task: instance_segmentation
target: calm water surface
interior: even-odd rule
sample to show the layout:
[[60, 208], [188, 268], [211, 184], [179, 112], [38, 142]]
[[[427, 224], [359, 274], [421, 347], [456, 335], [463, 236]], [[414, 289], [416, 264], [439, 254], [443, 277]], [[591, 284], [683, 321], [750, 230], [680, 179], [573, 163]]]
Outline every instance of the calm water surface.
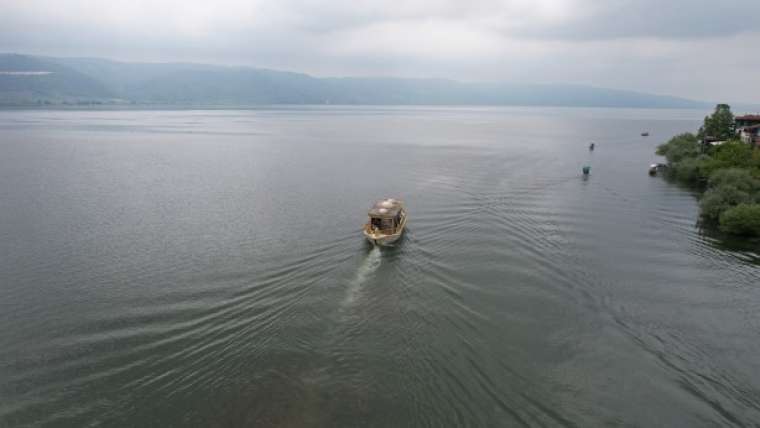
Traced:
[[[314, 426], [757, 426], [760, 421], [760, 258], [756, 243], [722, 241], [698, 230], [695, 194], [646, 173], [656, 145], [675, 133], [696, 129], [706, 111], [486, 108], [335, 108], [227, 111], [2, 111], [0, 122], [0, 426]], [[410, 217], [406, 238], [393, 249], [371, 249], [359, 233], [371, 201], [388, 195], [405, 199]], [[585, 163], [593, 167], [588, 180], [579, 173]]]

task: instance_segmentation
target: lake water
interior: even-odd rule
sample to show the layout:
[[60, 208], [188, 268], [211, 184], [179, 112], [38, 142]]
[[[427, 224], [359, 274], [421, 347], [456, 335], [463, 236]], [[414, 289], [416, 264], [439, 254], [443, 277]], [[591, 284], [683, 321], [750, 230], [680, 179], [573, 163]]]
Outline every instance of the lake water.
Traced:
[[[132, 111], [0, 111], [0, 426], [310, 426], [749, 426], [760, 422], [760, 251], [754, 242], [730, 242], [699, 230], [695, 194], [646, 172], [656, 146], [673, 134], [696, 129], [705, 111], [510, 108], [311, 108], [244, 110]], [[360, 229], [372, 201], [387, 196], [403, 198], [410, 212], [407, 233], [397, 247], [378, 250], [364, 242]], [[580, 174], [583, 164], [593, 167], [587, 180]]]

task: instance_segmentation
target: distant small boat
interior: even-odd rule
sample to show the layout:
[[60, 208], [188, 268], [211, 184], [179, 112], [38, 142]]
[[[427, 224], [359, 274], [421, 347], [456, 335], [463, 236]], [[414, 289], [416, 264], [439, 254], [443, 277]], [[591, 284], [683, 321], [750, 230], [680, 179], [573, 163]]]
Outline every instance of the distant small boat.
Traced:
[[592, 151], [595, 149], [595, 143], [592, 142], [589, 146], [589, 150]]
[[649, 132], [642, 132], [641, 135], [643, 137], [647, 137], [649, 136]]
[[388, 245], [393, 243], [399, 239], [403, 233], [407, 219], [407, 215], [402, 201], [392, 198], [388, 198], [376, 202], [368, 212], [369, 220], [364, 226], [363, 233], [367, 240], [375, 245]]
[[584, 166], [582, 169], [584, 175], [589, 175], [591, 167], [589, 166]]
[[652, 163], [654, 164], [650, 164], [649, 171], [649, 175], [653, 176], [657, 174], [659, 171], [667, 169], [667, 165], [662, 163]]

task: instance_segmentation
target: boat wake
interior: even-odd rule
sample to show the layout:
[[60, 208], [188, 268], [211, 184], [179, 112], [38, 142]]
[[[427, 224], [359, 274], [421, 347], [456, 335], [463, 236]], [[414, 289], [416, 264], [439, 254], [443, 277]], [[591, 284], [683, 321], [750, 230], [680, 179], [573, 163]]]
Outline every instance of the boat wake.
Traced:
[[358, 268], [355, 275], [349, 283], [346, 291], [346, 295], [342, 303], [343, 307], [349, 306], [353, 304], [359, 296], [363, 285], [379, 267], [381, 263], [382, 257], [381, 251], [379, 247], [375, 246], [366, 256]]

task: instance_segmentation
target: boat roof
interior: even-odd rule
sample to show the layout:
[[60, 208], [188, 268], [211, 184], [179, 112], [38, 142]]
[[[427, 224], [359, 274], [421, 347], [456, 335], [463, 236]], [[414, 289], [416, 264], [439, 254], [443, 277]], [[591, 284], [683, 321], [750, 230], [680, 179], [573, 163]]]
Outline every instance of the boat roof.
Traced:
[[403, 208], [403, 202], [397, 199], [387, 198], [375, 202], [368, 212], [369, 217], [386, 218], [392, 218], [398, 215]]

